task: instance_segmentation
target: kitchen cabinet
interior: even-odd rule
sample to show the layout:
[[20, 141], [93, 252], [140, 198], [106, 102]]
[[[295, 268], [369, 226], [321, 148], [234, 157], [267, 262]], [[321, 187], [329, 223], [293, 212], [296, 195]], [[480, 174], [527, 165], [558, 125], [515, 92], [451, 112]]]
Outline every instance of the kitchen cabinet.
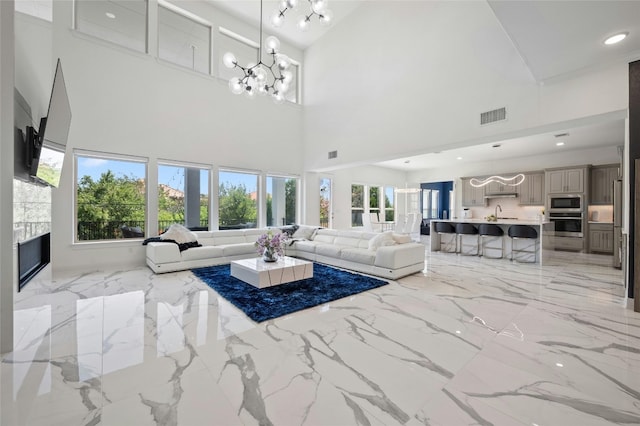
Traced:
[[585, 184], [586, 168], [572, 168], [570, 169], [559, 169], [546, 171], [545, 181], [547, 182], [547, 193], [583, 193], [585, 190]]
[[525, 180], [519, 187], [519, 205], [544, 205], [545, 201], [544, 196], [544, 184], [545, 178], [544, 173], [532, 173], [530, 174], [525, 174]]
[[595, 224], [591, 223], [589, 226], [589, 252], [595, 252], [611, 254], [613, 253], [613, 224]]
[[472, 186], [470, 182], [470, 178], [462, 178], [462, 207], [486, 206], [486, 201], [484, 197], [485, 193], [484, 187], [476, 187]]
[[618, 165], [609, 165], [607, 166], [597, 166], [591, 169], [591, 181], [590, 204], [595, 205], [611, 205], [613, 202], [613, 181], [618, 179]]
[[492, 194], [492, 195], [507, 194], [519, 194], [519, 189], [521, 185], [518, 186], [504, 185], [498, 182], [492, 182], [485, 186], [485, 195]]

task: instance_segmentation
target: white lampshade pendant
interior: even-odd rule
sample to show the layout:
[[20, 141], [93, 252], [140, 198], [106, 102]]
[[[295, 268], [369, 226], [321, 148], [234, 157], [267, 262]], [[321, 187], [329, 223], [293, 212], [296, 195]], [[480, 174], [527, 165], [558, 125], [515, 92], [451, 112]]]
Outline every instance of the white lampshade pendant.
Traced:
[[265, 38], [265, 44], [267, 48], [268, 53], [272, 54], [274, 53], [278, 53], [280, 49], [280, 43], [279, 39], [273, 36], [272, 36]]
[[328, 2], [325, 0], [310, 0], [311, 6], [311, 10], [315, 13], [320, 15], [325, 10], [326, 10]]
[[241, 81], [239, 77], [234, 77], [229, 80], [229, 87], [232, 93], [237, 94], [241, 94], [244, 90], [244, 86]]
[[319, 15], [319, 20], [322, 26], [330, 26], [333, 20], [333, 13], [332, 11], [327, 9], [320, 14]]
[[297, 25], [297, 26], [299, 30], [304, 32], [308, 31], [310, 26], [310, 22], [308, 18], [304, 15], [302, 15], [298, 18]]
[[283, 25], [284, 21], [284, 17], [281, 11], [279, 9], [274, 11], [271, 15], [270, 20], [271, 24], [276, 28], [280, 28]]
[[228, 68], [233, 68], [237, 65], [237, 60], [234, 54], [230, 52], [228, 52], [223, 55], [223, 64]]

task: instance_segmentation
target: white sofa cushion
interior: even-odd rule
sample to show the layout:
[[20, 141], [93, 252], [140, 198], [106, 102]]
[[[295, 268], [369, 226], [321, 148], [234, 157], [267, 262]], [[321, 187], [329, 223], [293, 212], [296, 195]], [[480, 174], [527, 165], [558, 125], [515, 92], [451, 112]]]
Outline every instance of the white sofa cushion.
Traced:
[[[374, 265], [379, 267], [393, 269], [399, 269], [408, 266], [418, 264], [424, 262], [424, 258], [425, 254], [423, 245], [415, 243], [409, 243], [399, 245], [379, 247], [375, 253], [376, 257]], [[420, 245], [421, 249], [417, 250], [416, 247]]]
[[392, 231], [388, 231], [377, 235], [372, 238], [368, 241], [368, 249], [374, 251], [383, 246], [389, 246], [395, 244], [395, 242], [392, 236]]
[[196, 242], [198, 237], [191, 231], [187, 228], [180, 224], [175, 223], [169, 226], [167, 231], [160, 235], [160, 240], [172, 240], [178, 243], [182, 244]]
[[229, 234], [224, 234], [220, 232], [214, 234], [214, 244], [217, 246], [235, 244], [246, 243], [247, 241], [244, 233], [235, 231], [226, 231], [231, 233]]
[[223, 256], [223, 252], [222, 248], [213, 246], [203, 246], [196, 249], [189, 249], [182, 252], [182, 257], [181, 255], [183, 261], [222, 257]]
[[295, 244], [295, 248], [296, 250], [310, 253], [314, 253], [316, 252], [316, 248], [320, 243], [319, 243], [315, 241], [308, 241], [302, 240], [300, 241], [296, 241]]
[[341, 250], [340, 256], [342, 260], [353, 262], [360, 263], [368, 265], [373, 265], [376, 257], [376, 253], [367, 249], [357, 248], [345, 248]]
[[177, 245], [173, 243], [169, 242], [150, 242], [147, 246], [147, 257], [157, 264], [178, 262], [182, 260], [181, 254]]
[[235, 256], [249, 254], [253, 253], [258, 257], [257, 249], [254, 243], [239, 243], [237, 244], [223, 245], [218, 247], [222, 248], [224, 256]]
[[340, 253], [343, 247], [337, 245], [325, 244], [317, 244], [315, 253], [320, 255], [337, 258], [340, 258]]
[[314, 237], [314, 241], [322, 243], [329, 243], [329, 244], [333, 243], [335, 239], [335, 235], [326, 233], [319, 233], [324, 230], [320, 230]]
[[296, 230], [292, 236], [293, 239], [306, 239], [308, 240], [313, 239], [314, 234], [315, 234], [318, 229], [317, 227], [304, 225], [300, 225], [297, 230]]
[[392, 233], [392, 237], [394, 241], [398, 244], [403, 244], [412, 242], [410, 235], [406, 234], [402, 234]]

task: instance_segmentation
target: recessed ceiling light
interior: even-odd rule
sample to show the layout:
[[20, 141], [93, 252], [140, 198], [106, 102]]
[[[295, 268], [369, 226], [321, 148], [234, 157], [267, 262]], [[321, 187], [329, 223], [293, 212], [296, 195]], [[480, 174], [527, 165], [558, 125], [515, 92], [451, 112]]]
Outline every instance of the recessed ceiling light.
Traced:
[[501, 144], [497, 143], [495, 144], [494, 145], [493, 143], [492, 148], [497, 148], [501, 147]]
[[410, 160], [405, 160], [404, 162], [405, 164], [409, 164], [410, 162]]
[[561, 141], [557, 142], [556, 141], [556, 146], [564, 146], [565, 144], [565, 142]]
[[626, 38], [628, 34], [628, 32], [624, 32], [612, 36], [607, 38], [604, 42], [605, 45], [612, 45], [620, 42]]
[[110, 19], [115, 19], [116, 17], [116, 15], [110, 12], [106, 12], [105, 15]]
[[559, 362], [555, 364], [557, 365], [555, 366], [559, 367], [563, 367], [563, 364]]
[[462, 158], [464, 157], [458, 157], [455, 159], [460, 160], [464, 159]]

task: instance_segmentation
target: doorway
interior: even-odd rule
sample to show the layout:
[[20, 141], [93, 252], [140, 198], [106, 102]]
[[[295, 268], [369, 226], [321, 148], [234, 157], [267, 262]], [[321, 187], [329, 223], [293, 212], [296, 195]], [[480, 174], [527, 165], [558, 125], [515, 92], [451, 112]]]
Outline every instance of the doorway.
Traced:
[[429, 224], [432, 219], [445, 219], [450, 218], [453, 207], [454, 198], [452, 193], [453, 189], [453, 181], [421, 183], [421, 200], [423, 224], [422, 229], [422, 234], [430, 234], [430, 228]]

